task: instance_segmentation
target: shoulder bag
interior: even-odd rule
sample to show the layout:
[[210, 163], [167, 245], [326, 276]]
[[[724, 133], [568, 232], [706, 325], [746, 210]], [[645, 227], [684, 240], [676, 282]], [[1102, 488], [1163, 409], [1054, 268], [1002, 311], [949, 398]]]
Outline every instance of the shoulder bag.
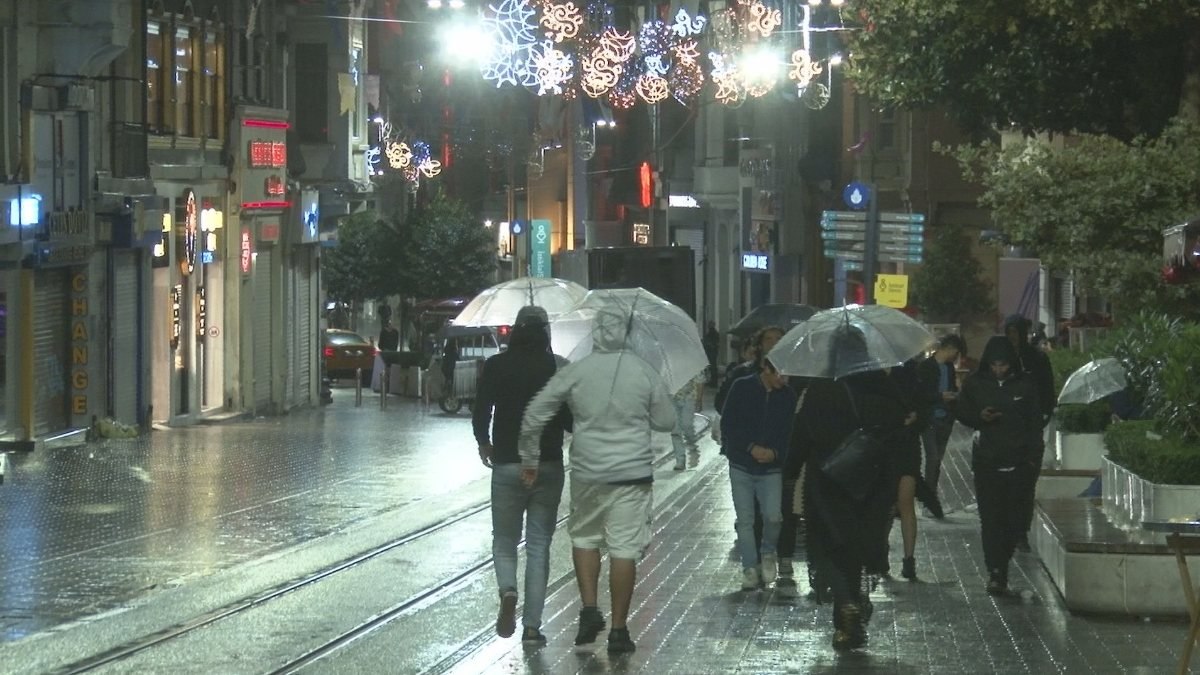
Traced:
[[847, 384], [846, 389], [859, 427], [843, 440], [834, 451], [820, 466], [820, 470], [857, 501], [862, 501], [868, 496], [874, 486], [875, 480], [882, 472], [885, 455], [884, 446], [876, 434], [864, 427], [856, 406], [854, 393]]

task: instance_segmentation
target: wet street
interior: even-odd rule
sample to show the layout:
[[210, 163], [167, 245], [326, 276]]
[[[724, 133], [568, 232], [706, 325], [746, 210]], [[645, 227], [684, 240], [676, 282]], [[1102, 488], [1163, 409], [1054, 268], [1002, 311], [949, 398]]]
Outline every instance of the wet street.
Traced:
[[973, 499], [963, 456], [950, 456], [942, 489], [953, 512], [943, 523], [922, 519], [917, 557], [922, 583], [884, 582], [872, 595], [876, 607], [868, 650], [840, 657], [829, 648], [829, 608], [807, 600], [738, 591], [738, 565], [728, 560], [733, 520], [724, 465], [707, 439], [687, 472], [673, 472], [661, 437], [654, 543], [642, 565], [630, 625], [639, 650], [630, 657], [610, 659], [604, 651], [578, 656], [572, 648], [577, 600], [564, 525], [554, 541], [544, 649], [525, 652], [517, 640], [495, 638], [495, 583], [491, 574], [487, 470], [478, 462], [467, 416], [452, 417], [395, 396], [384, 411], [369, 393], [361, 409], [353, 406], [353, 390], [342, 389], [331, 407], [281, 417], [155, 432], [142, 440], [102, 442], [17, 456], [0, 494], [0, 673], [266, 673], [707, 672], [882, 673], [1169, 673], [1186, 628], [1180, 623], [1078, 617], [1066, 612], [1036, 556], [1019, 554], [1009, 597], [993, 598], [984, 594], [976, 517], [965, 508]]

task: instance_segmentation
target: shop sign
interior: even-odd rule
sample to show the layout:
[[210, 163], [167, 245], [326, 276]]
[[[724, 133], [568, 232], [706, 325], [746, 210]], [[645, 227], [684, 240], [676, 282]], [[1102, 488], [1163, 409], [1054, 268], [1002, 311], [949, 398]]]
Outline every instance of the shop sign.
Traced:
[[252, 268], [253, 254], [253, 240], [249, 227], [243, 227], [241, 231], [240, 246], [240, 269], [243, 274], [249, 274]]
[[251, 140], [249, 144], [248, 163], [251, 168], [285, 168], [287, 161], [287, 150], [286, 143], [282, 142], [259, 140]]
[[319, 239], [319, 222], [320, 218], [319, 203], [319, 193], [314, 190], [306, 190], [301, 193], [300, 226], [300, 243], [316, 243]]
[[72, 391], [70, 407], [73, 415], [86, 415], [88, 411], [88, 372], [89, 348], [87, 323], [88, 319], [87, 276], [85, 272], [81, 271], [73, 275], [71, 282], [72, 299], [71, 306], [71, 385]]
[[182, 239], [180, 267], [182, 275], [186, 277], [193, 272], [197, 261], [197, 238], [199, 227], [199, 215], [194, 192], [188, 190], [184, 206], [181, 221], [181, 235]]
[[266, 178], [264, 184], [264, 192], [267, 196], [274, 197], [282, 197], [286, 195], [286, 186], [284, 180], [278, 175], [271, 175]]
[[172, 350], [178, 349], [181, 335], [181, 323], [182, 299], [183, 289], [182, 285], [176, 285], [172, 287], [170, 298], [170, 314], [171, 318], [170, 333], [170, 346]]
[[204, 340], [207, 334], [206, 309], [206, 288], [202, 286], [197, 288], [196, 293], [196, 315], [195, 319], [196, 323], [196, 331], [197, 337], [200, 341]]
[[280, 227], [277, 222], [264, 222], [260, 224], [260, 233], [259, 240], [263, 242], [271, 243], [279, 241]]
[[651, 229], [649, 224], [639, 223], [634, 223], [632, 226], [632, 242], [636, 245], [649, 245], [651, 233]]

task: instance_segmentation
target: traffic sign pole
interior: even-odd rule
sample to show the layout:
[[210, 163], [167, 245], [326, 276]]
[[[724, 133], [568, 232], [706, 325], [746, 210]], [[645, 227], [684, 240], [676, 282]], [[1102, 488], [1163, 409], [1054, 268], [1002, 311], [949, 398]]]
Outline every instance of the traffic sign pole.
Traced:
[[875, 279], [878, 267], [879, 227], [880, 215], [878, 201], [878, 192], [872, 184], [868, 190], [869, 198], [867, 212], [865, 239], [865, 247], [863, 265], [863, 280], [865, 295], [865, 304], [875, 304]]

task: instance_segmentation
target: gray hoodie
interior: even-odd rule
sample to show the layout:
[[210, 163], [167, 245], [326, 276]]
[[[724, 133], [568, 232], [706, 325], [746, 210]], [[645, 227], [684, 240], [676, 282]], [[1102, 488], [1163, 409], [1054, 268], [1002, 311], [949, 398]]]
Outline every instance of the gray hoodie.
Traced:
[[600, 310], [593, 322], [593, 353], [559, 370], [529, 404], [524, 415], [519, 443], [522, 466], [536, 467], [539, 460], [541, 431], [555, 416], [563, 402], [569, 406], [574, 417], [574, 427], [569, 454], [573, 480], [591, 483], [618, 483], [649, 479], [653, 476], [652, 464], [651, 431], [670, 432], [674, 427], [676, 418], [671, 396], [663, 379], [646, 361], [624, 347], [629, 315], [620, 311]]

